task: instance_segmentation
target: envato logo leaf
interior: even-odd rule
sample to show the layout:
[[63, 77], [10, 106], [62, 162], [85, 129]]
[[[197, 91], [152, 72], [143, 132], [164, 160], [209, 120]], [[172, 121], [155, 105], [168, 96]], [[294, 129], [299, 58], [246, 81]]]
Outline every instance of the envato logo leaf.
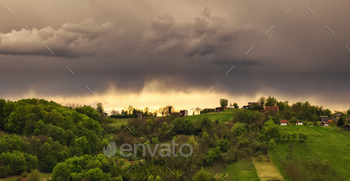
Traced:
[[115, 142], [111, 142], [111, 143], [103, 148], [103, 152], [105, 156], [109, 157], [113, 157], [116, 153], [117, 151], [116, 144]]

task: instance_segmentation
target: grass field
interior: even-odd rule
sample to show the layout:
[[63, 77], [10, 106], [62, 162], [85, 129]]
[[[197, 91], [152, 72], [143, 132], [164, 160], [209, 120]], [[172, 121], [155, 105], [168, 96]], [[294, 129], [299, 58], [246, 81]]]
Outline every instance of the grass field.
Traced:
[[112, 120], [112, 123], [111, 124], [115, 126], [122, 125], [123, 124], [127, 124], [127, 123], [129, 119], [130, 118], [108, 118]]
[[[298, 155], [302, 161], [308, 158], [319, 158], [322, 160], [327, 160], [332, 168], [335, 169], [338, 174], [347, 180], [350, 180], [350, 171], [349, 166], [350, 160], [350, 156], [349, 152], [350, 148], [350, 141], [349, 137], [341, 133], [330, 128], [324, 127], [318, 127], [296, 126], [287, 126], [285, 127], [281, 127], [281, 131], [290, 132], [302, 132], [308, 135], [307, 143], [295, 142], [294, 147], [294, 152], [299, 153]], [[275, 148], [276, 152], [270, 151], [272, 160], [276, 165], [279, 170], [286, 180], [290, 180], [286, 175], [283, 170], [282, 166], [279, 162], [278, 164], [277, 155], [283, 156], [287, 154], [290, 150], [285, 146], [290, 143], [294, 143], [294, 141], [278, 141]], [[302, 154], [303, 152], [306, 156]]]
[[[41, 173], [41, 180], [46, 180], [48, 178], [52, 178], [52, 173]], [[1, 179], [0, 180], [1, 181], [15, 181], [19, 178], [21, 177], [19, 176], [12, 176], [7, 178]]]
[[252, 162], [252, 160], [248, 159], [242, 159], [237, 162], [232, 163], [226, 166], [225, 170], [224, 168], [224, 173], [228, 173], [229, 174], [229, 178], [228, 181], [258, 181], [260, 180], [258, 176], [255, 168]]
[[275, 165], [271, 160], [269, 162], [266, 158], [262, 159], [263, 160], [259, 162], [256, 157], [252, 157], [252, 162], [254, 166], [261, 181], [278, 180], [284, 180], [284, 178], [279, 171]]
[[216, 112], [212, 112], [208, 113], [195, 115], [193, 116], [189, 116], [185, 117], [186, 119], [187, 120], [194, 121], [205, 118], [206, 117], [211, 120], [214, 121], [218, 120], [220, 123], [229, 121], [230, 120], [234, 117], [233, 114], [234, 113], [237, 111], [241, 111], [238, 109], [229, 109], [220, 113]]

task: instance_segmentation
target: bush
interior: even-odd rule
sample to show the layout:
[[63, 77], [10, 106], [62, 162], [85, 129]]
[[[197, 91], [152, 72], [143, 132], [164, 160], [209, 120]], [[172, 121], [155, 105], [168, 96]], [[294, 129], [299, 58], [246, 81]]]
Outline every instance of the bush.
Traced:
[[36, 169], [34, 170], [32, 170], [28, 175], [28, 179], [26, 180], [31, 181], [39, 181], [41, 179], [41, 175], [39, 171]]

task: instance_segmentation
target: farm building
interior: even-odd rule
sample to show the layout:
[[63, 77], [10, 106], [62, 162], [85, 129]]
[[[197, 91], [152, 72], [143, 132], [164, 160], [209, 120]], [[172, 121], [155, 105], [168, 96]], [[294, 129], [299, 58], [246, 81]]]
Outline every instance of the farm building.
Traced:
[[279, 110], [279, 106], [267, 106], [264, 108], [265, 109], [261, 111], [264, 112], [266, 113], [267, 112], [277, 112]]
[[206, 108], [202, 111], [207, 112], [214, 112], [217, 111], [213, 108]]
[[188, 111], [186, 110], [180, 110], [180, 117], [183, 117], [188, 115]]
[[319, 121], [323, 122], [319, 125], [323, 126], [329, 119], [329, 117], [327, 116], [320, 116]]
[[296, 122], [296, 125], [303, 125], [303, 122], [299, 120]]
[[323, 126], [328, 127], [330, 123], [334, 121], [335, 122], [334, 120], [329, 120], [323, 124]]
[[248, 102], [248, 106], [249, 108], [253, 108], [253, 107], [258, 105], [258, 103], [256, 102]]
[[287, 126], [288, 125], [288, 121], [286, 120], [280, 120], [280, 125], [283, 126]]
[[140, 119], [142, 118], [142, 113], [137, 113], [137, 118], [141, 118]]
[[216, 112], [220, 112], [226, 109], [223, 107], [217, 107], [216, 110]]

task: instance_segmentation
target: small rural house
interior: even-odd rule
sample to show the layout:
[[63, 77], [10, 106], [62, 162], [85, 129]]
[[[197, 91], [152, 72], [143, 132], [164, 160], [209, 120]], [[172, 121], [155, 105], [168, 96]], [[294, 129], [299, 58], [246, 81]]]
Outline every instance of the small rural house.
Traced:
[[303, 122], [299, 120], [296, 122], [296, 125], [303, 125]]
[[183, 117], [188, 115], [188, 111], [186, 110], [180, 110], [180, 117]]
[[256, 102], [248, 102], [248, 106], [249, 108], [253, 108], [253, 106], [257, 106], [259, 104]]
[[330, 123], [334, 121], [335, 122], [334, 120], [329, 120], [323, 124], [323, 126], [328, 127]]
[[202, 111], [207, 112], [215, 112], [215, 109], [213, 108], [206, 108]]
[[137, 113], [137, 118], [141, 119], [142, 117], [142, 113]]
[[216, 107], [216, 112], [220, 112], [226, 109], [223, 107]]
[[242, 109], [249, 109], [249, 106], [245, 105], [247, 106], [242, 106], [241, 110]]
[[286, 120], [280, 120], [280, 125], [283, 126], [287, 126], [288, 125], [288, 121]]
[[[328, 120], [329, 122], [329, 117], [327, 116], [320, 116], [319, 121], [321, 121], [321, 122], [320, 126], [324, 126], [324, 125]], [[327, 126], [328, 126], [328, 125], [327, 124]]]
[[267, 106], [264, 108], [265, 109], [261, 111], [264, 112], [266, 113], [267, 112], [277, 112], [279, 110], [279, 106]]

